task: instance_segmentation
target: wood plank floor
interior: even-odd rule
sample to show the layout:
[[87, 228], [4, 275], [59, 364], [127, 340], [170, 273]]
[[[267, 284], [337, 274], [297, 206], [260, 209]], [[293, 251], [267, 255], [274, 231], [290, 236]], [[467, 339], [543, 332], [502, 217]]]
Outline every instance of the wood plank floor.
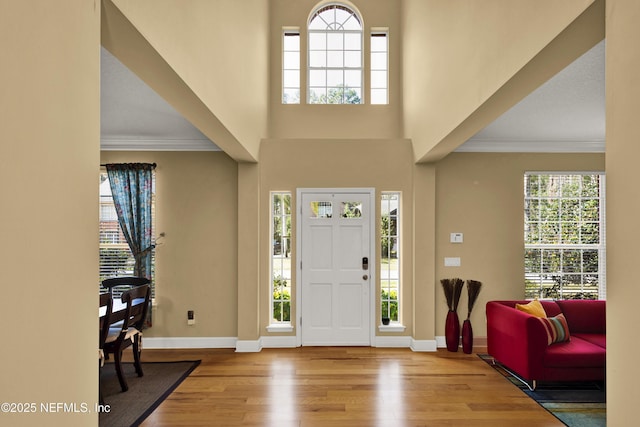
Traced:
[[235, 353], [233, 349], [184, 350], [143, 350], [143, 361], [193, 360], [201, 358], [202, 364], [144, 421], [143, 426], [348, 426], [492, 426], [560, 426], [564, 425], [475, 355], [448, 352], [444, 349], [433, 353], [413, 352], [409, 349], [354, 347], [304, 347], [292, 349], [264, 349], [259, 353]]

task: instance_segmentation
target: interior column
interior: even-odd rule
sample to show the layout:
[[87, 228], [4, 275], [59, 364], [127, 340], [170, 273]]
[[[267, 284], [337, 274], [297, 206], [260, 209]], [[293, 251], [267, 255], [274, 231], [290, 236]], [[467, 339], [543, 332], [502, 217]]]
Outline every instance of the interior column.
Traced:
[[242, 352], [256, 352], [261, 350], [259, 324], [260, 309], [259, 304], [259, 270], [260, 252], [259, 248], [260, 232], [259, 220], [260, 208], [260, 182], [259, 165], [255, 163], [239, 163], [238, 168], [238, 339], [235, 351]]
[[414, 237], [414, 294], [413, 299], [414, 325], [412, 347], [414, 351], [436, 351], [435, 330], [435, 233], [435, 178], [435, 166], [428, 164], [415, 164], [414, 169]]
[[606, 168], [607, 202], [606, 210], [607, 238], [607, 275], [607, 424], [611, 426], [627, 425], [637, 417], [637, 405], [640, 400], [640, 389], [635, 385], [640, 375], [640, 366], [637, 362], [640, 343], [635, 337], [637, 330], [635, 315], [638, 305], [637, 285], [636, 280], [638, 255], [640, 204], [637, 167], [640, 154], [638, 118], [640, 113], [640, 85], [637, 78], [640, 67], [640, 54], [636, 46], [640, 36], [640, 4], [635, 0], [607, 0], [606, 5]]

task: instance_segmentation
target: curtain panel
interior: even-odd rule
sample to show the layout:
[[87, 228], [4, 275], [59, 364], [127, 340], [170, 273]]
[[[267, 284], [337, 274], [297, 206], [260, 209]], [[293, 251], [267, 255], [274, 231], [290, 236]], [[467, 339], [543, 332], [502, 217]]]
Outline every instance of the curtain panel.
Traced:
[[153, 171], [156, 165], [143, 163], [126, 163], [122, 164], [105, 164], [108, 175], [119, 224], [135, 259], [134, 275], [138, 277], [145, 277], [151, 280], [151, 269], [152, 253], [154, 246], [152, 224], [152, 195]]

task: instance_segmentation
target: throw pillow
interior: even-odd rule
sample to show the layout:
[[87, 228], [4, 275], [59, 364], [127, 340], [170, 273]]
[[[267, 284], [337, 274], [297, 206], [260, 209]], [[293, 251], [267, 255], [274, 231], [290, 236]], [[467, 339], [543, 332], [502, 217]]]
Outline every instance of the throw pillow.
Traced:
[[546, 318], [547, 316], [543, 306], [537, 299], [536, 299], [527, 304], [516, 304], [516, 309], [535, 316], [542, 318]]
[[570, 335], [568, 325], [565, 316], [561, 313], [556, 316], [549, 318], [539, 318], [543, 325], [547, 334], [548, 340], [548, 346], [554, 343], [565, 342], [570, 340]]

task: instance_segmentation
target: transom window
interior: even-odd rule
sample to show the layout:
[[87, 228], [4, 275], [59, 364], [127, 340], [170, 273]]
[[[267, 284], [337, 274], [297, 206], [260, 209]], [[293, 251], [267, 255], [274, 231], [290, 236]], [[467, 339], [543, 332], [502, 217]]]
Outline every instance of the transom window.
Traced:
[[565, 299], [606, 299], [605, 264], [605, 190], [603, 174], [585, 173], [562, 174], [558, 173], [526, 173], [524, 179], [525, 294], [526, 298]]
[[322, 6], [313, 13], [308, 23], [308, 102], [312, 104], [362, 104], [363, 75], [362, 44], [362, 21], [355, 11], [344, 5], [336, 3]]

